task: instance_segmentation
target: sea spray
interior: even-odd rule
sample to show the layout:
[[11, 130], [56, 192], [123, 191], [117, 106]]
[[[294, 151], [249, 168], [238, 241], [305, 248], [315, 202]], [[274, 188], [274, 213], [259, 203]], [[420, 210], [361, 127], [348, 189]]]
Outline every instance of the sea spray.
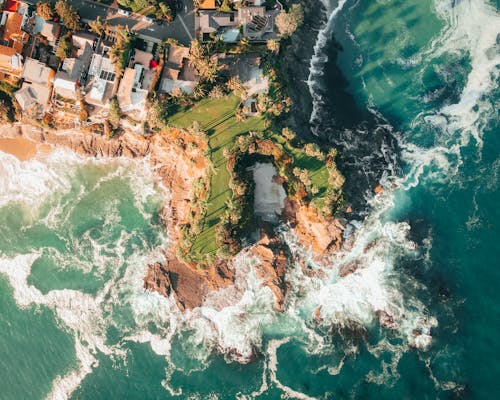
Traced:
[[317, 79], [322, 76], [325, 66], [328, 61], [328, 58], [324, 51], [324, 48], [331, 37], [331, 27], [334, 22], [337, 15], [343, 8], [347, 0], [339, 0], [335, 8], [332, 8], [334, 1], [322, 0], [323, 5], [327, 16], [327, 23], [319, 31], [314, 47], [314, 52], [310, 61], [309, 76], [307, 81], [313, 105], [310, 121], [314, 121], [317, 116], [319, 103], [320, 105], [323, 99], [316, 89]]

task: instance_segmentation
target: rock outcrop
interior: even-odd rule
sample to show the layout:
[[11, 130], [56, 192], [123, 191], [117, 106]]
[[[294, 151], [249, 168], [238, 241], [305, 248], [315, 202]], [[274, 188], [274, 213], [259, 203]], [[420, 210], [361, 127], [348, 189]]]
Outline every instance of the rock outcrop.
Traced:
[[311, 248], [313, 252], [320, 256], [326, 256], [334, 251], [338, 251], [342, 242], [342, 234], [345, 228], [343, 224], [339, 219], [335, 218], [328, 219], [321, 216], [316, 209], [311, 206], [301, 205], [294, 201], [287, 199], [285, 203], [284, 217], [291, 225], [298, 237], [302, 245], [307, 248]]
[[[206, 177], [210, 168], [204, 155], [207, 144], [200, 135], [184, 130], [172, 128], [168, 132], [158, 133], [149, 138], [141, 137], [129, 132], [110, 139], [98, 133], [86, 133], [74, 130], [70, 131], [60, 131], [46, 130], [30, 126], [17, 125], [8, 127], [0, 127], [0, 137], [21, 137], [56, 147], [65, 147], [82, 156], [142, 158], [148, 156], [151, 165], [162, 185], [168, 192], [161, 216], [169, 234], [169, 246], [164, 250], [165, 263], [156, 262], [147, 266], [144, 281], [145, 289], [155, 291], [166, 297], [173, 298], [181, 310], [192, 309], [202, 305], [210, 293], [233, 284], [235, 279], [235, 271], [232, 266], [232, 260], [217, 260], [212, 265], [200, 266], [183, 262], [176, 257], [176, 249], [181, 237], [181, 227], [192, 218], [191, 200], [194, 196], [193, 189], [195, 181]], [[275, 298], [275, 309], [282, 311], [287, 289], [285, 277], [290, 258], [287, 245], [268, 227], [262, 226], [262, 238], [254, 245], [243, 250], [259, 261], [255, 270], [263, 285], [269, 287]], [[339, 221], [335, 220], [325, 222], [311, 207], [301, 206], [294, 202], [287, 201], [283, 216], [295, 230], [299, 239], [305, 247], [309, 247], [320, 256], [326, 256], [339, 247], [343, 228]], [[184, 144], [196, 142], [196, 146], [188, 146]]]

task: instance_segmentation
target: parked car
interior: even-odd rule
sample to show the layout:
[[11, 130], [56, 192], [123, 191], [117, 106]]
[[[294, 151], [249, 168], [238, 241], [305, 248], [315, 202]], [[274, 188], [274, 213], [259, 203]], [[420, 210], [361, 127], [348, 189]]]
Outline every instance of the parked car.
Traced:
[[131, 12], [127, 10], [119, 9], [118, 10], [118, 14], [126, 16], [130, 16], [131, 14]]
[[142, 20], [145, 22], [150, 23], [154, 23], [154, 19], [146, 16], [143, 16]]

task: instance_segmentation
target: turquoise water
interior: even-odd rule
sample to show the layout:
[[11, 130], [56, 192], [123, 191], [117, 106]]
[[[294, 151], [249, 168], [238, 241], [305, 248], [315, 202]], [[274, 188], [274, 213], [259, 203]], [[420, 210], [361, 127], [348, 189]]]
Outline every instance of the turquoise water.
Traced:
[[[239, 398], [374, 398], [497, 398], [496, 377], [500, 375], [498, 328], [499, 236], [498, 185], [500, 137], [499, 103], [500, 27], [499, 5], [480, 0], [468, 1], [353, 1], [329, 3], [331, 19], [315, 52], [325, 60], [313, 91], [318, 90], [316, 118], [341, 123], [372, 117], [391, 134], [397, 146], [373, 150], [386, 156], [388, 166], [372, 165], [369, 158], [355, 157], [355, 167], [369, 175], [371, 169], [379, 169], [384, 192], [368, 199], [368, 209], [363, 221], [351, 221], [346, 248], [319, 277], [312, 277], [293, 265], [289, 273], [290, 288], [284, 314], [274, 313], [272, 295], [254, 278], [251, 259], [238, 258], [239, 284], [247, 290], [239, 296], [226, 292], [201, 309], [182, 317], [173, 302], [142, 290], [142, 278], [147, 261], [161, 260], [160, 248], [169, 240], [158, 218], [164, 196], [144, 162], [120, 160], [83, 160], [61, 151], [47, 157], [21, 163], [9, 155], [0, 156], [0, 399], [72, 398], [76, 399]], [[376, 315], [381, 309], [393, 315], [394, 329], [380, 328]], [[340, 279], [336, 266], [353, 262], [360, 267], [356, 273]], [[315, 269], [320, 269], [284, 232], [294, 253]], [[320, 306], [322, 323], [314, 323], [312, 315]], [[345, 159], [356, 153], [346, 143]]]

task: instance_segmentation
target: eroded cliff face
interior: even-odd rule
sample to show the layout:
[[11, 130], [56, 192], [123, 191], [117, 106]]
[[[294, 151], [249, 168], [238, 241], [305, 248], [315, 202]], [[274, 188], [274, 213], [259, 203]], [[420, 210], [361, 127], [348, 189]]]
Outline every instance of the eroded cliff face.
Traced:
[[[74, 131], [57, 132], [26, 126], [16, 126], [9, 129], [0, 129], [0, 137], [23, 137], [41, 143], [68, 148], [81, 156], [102, 157], [117, 157], [138, 158], [147, 157], [162, 186], [168, 192], [161, 216], [169, 234], [169, 245], [164, 250], [165, 260], [162, 264], [158, 262], [147, 266], [144, 281], [144, 288], [174, 299], [181, 310], [190, 310], [202, 305], [209, 294], [233, 284], [235, 280], [234, 259], [216, 260], [212, 265], [199, 266], [182, 262], [176, 256], [176, 249], [181, 237], [181, 227], [189, 221], [192, 210], [190, 203], [193, 196], [193, 183], [208, 176], [209, 168], [205, 155], [207, 143], [197, 135], [185, 130], [175, 129], [156, 134], [149, 138], [140, 137], [130, 132], [111, 139], [99, 134]], [[291, 261], [290, 251], [281, 238], [274, 233], [270, 226], [262, 227], [260, 239], [257, 243], [244, 249], [245, 255], [256, 260], [255, 272], [262, 284], [270, 289], [275, 298], [275, 307], [279, 312], [283, 310], [287, 290], [286, 273]], [[305, 248], [310, 248], [321, 260], [339, 248], [343, 228], [338, 220], [324, 221], [312, 207], [302, 206], [287, 200], [283, 216], [284, 222], [288, 222], [295, 231], [299, 241]], [[194, 147], [185, 144], [196, 142]]]

